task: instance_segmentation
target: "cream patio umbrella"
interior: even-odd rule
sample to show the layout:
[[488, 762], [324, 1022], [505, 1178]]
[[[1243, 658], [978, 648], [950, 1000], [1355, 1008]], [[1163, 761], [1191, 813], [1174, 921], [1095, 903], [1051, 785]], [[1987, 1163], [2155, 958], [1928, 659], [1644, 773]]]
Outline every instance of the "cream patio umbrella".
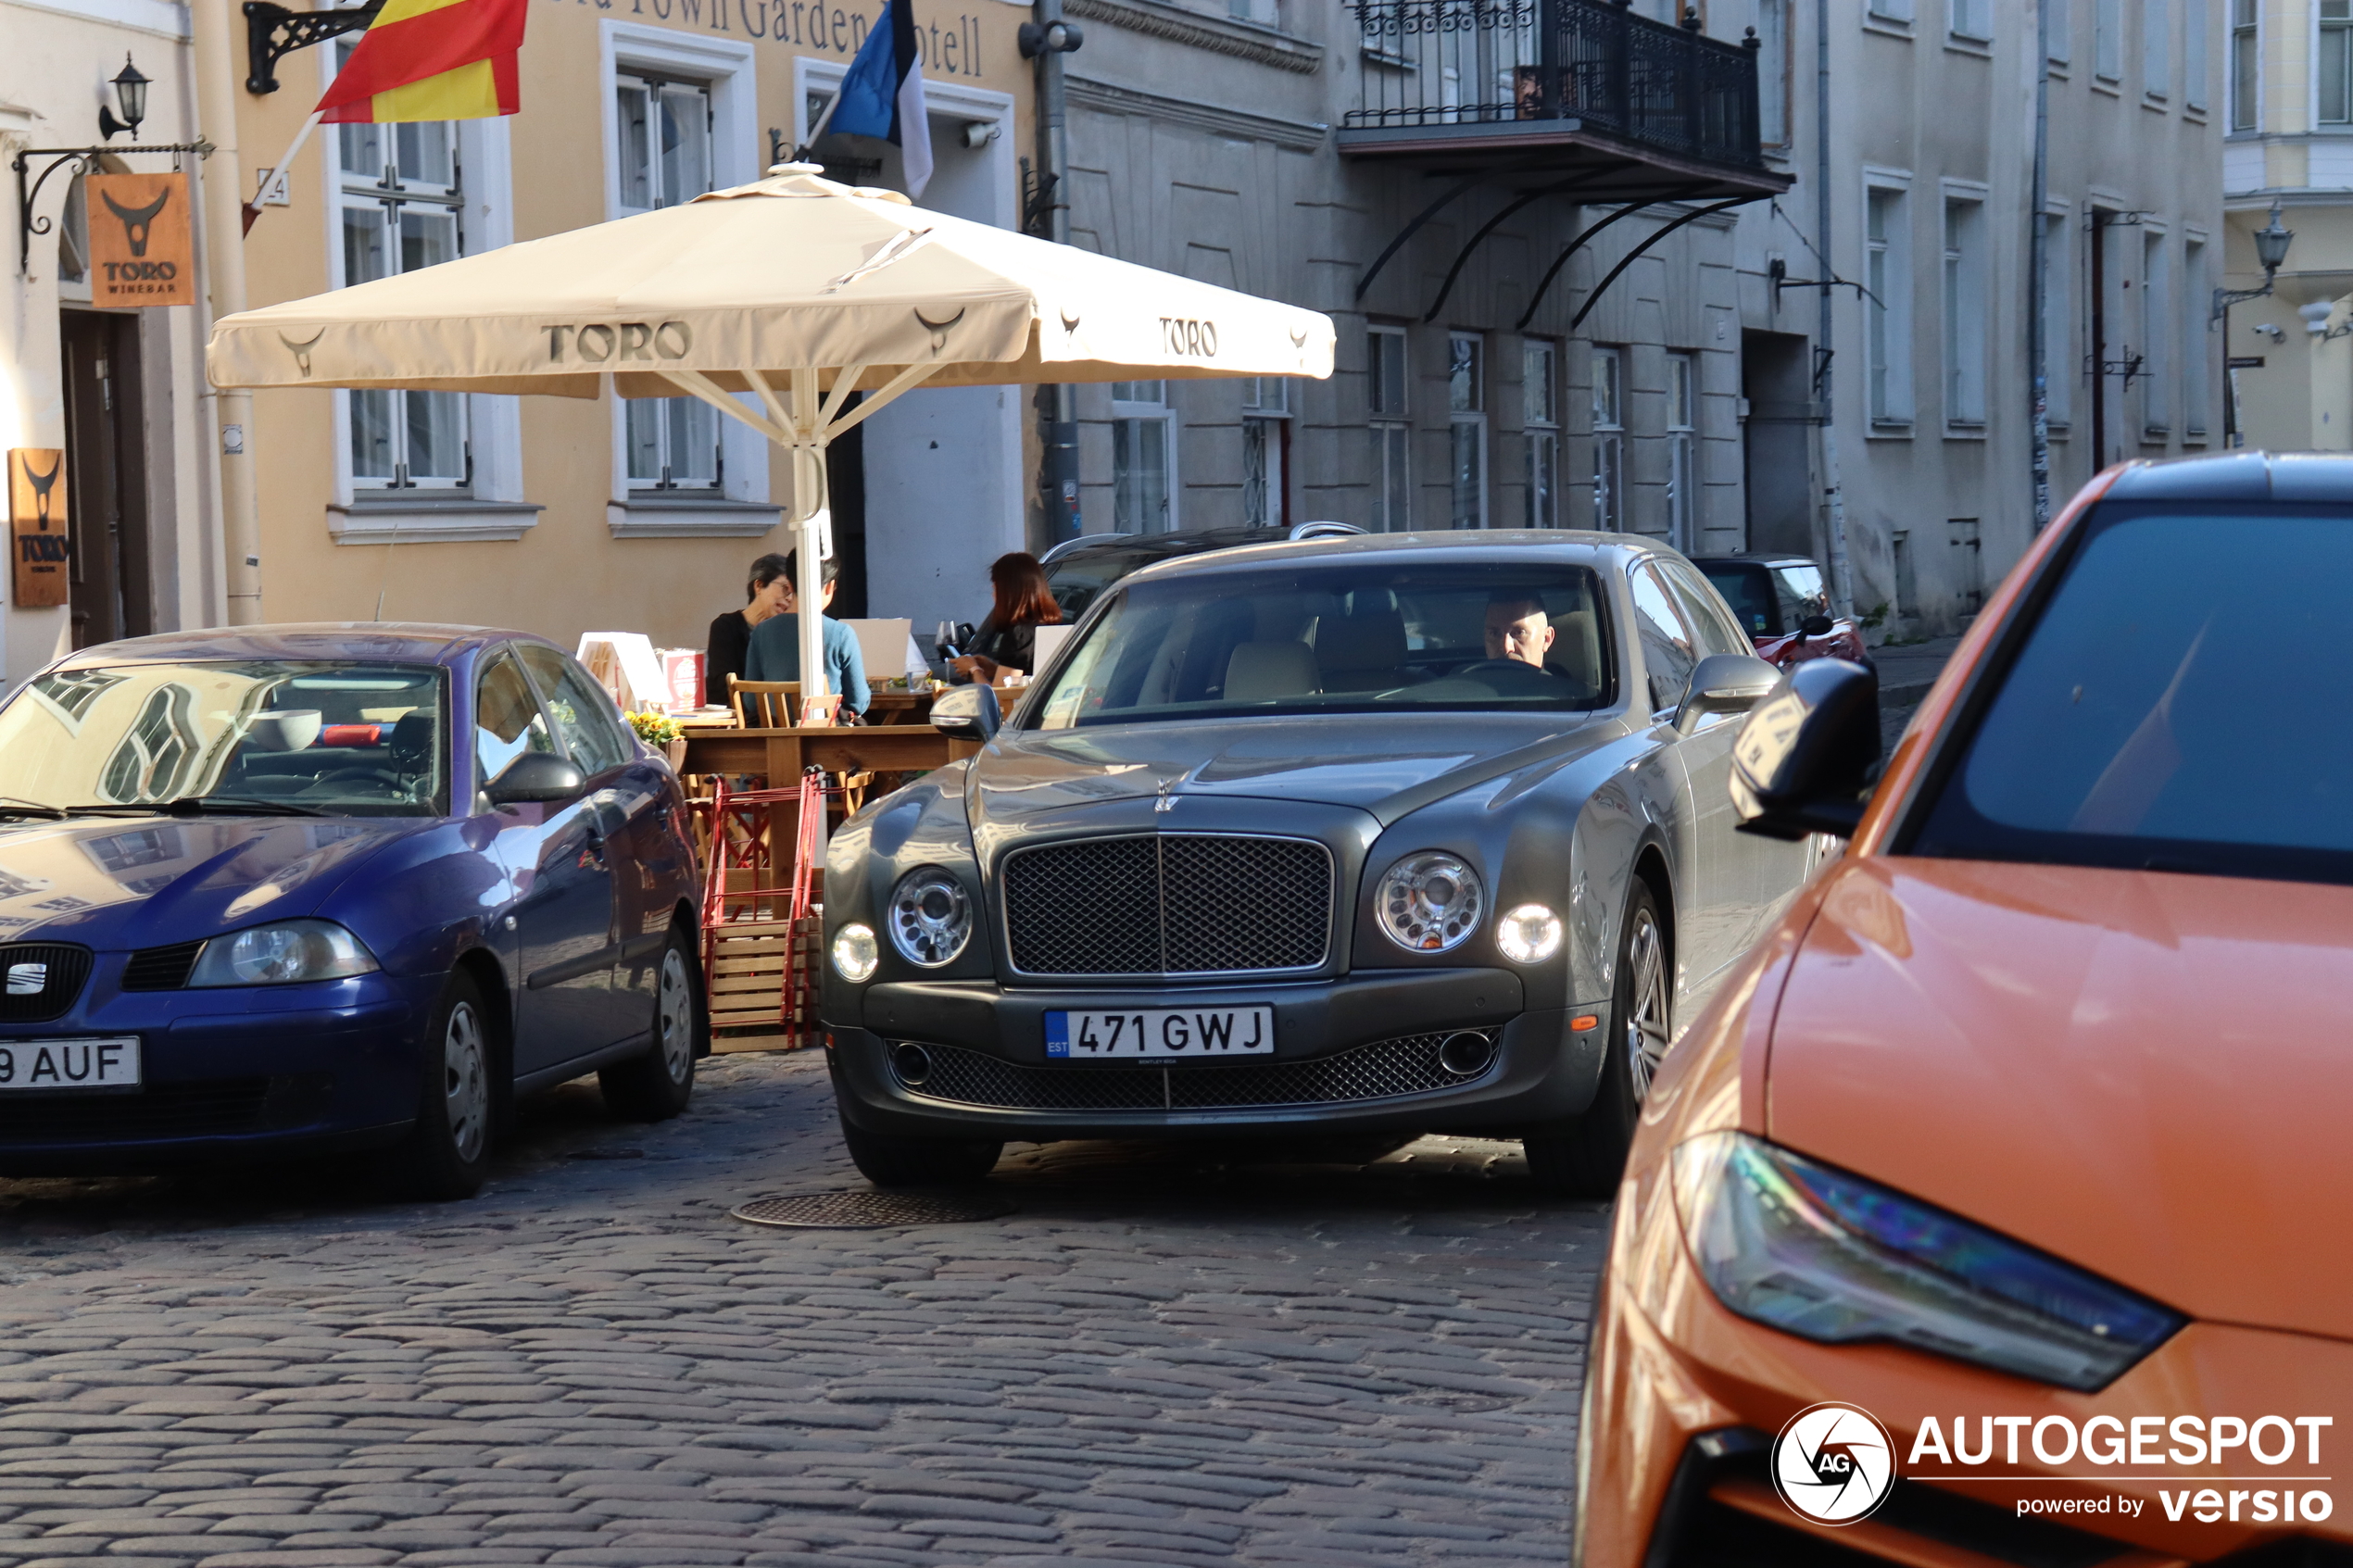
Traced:
[[[827, 182], [812, 164], [778, 164], [764, 180], [684, 204], [222, 319], [214, 325], [207, 363], [215, 386], [396, 388], [596, 398], [609, 383], [624, 399], [693, 395], [791, 452], [799, 602], [821, 604], [819, 542], [827, 529], [824, 451], [830, 441], [912, 387], [1251, 376], [1329, 376], [1336, 335], [1327, 316], [911, 206], [899, 193]], [[825, 692], [820, 618], [799, 617], [804, 696]], [[757, 411], [731, 394], [756, 395]]]

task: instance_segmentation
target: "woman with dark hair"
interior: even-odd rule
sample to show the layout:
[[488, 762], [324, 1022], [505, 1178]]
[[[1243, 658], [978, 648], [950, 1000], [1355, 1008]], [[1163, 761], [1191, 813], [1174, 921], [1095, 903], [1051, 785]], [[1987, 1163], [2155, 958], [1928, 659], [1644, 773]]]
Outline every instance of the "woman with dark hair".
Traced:
[[707, 645], [703, 699], [707, 705], [724, 706], [729, 700], [728, 675], [746, 678], [749, 644], [753, 628], [786, 610], [791, 595], [790, 557], [773, 553], [761, 556], [751, 565], [747, 583], [747, 603], [743, 609], [724, 612], [711, 623]]
[[1029, 675], [1035, 673], [1035, 630], [1038, 625], [1060, 623], [1063, 619], [1040, 562], [1028, 553], [1015, 552], [1000, 557], [989, 569], [995, 605], [975, 633], [967, 655], [951, 661], [957, 673], [993, 684], [1000, 668], [1010, 668]]

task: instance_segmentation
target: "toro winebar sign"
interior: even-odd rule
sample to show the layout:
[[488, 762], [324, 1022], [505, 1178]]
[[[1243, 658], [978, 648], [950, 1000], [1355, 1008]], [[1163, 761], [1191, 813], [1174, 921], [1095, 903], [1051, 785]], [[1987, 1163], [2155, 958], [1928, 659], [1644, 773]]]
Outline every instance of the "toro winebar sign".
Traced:
[[188, 178], [183, 172], [147, 174], [95, 174], [85, 177], [93, 304], [103, 307], [138, 307], [193, 304], [196, 300]]
[[25, 608], [59, 606], [69, 602], [70, 552], [65, 454], [61, 449], [11, 449], [6, 456], [13, 564], [13, 593], [16, 605]]

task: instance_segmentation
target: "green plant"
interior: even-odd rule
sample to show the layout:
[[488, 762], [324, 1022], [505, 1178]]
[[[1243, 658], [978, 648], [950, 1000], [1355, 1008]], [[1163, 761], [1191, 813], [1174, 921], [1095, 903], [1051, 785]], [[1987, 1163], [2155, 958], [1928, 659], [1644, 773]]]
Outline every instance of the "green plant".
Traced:
[[648, 709], [627, 713], [627, 719], [639, 739], [651, 747], [661, 749], [684, 737], [683, 727], [673, 719], [662, 713]]
[[1887, 602], [1882, 602], [1867, 613], [1861, 614], [1856, 618], [1859, 626], [1868, 629], [1874, 629], [1887, 622], [1890, 607]]

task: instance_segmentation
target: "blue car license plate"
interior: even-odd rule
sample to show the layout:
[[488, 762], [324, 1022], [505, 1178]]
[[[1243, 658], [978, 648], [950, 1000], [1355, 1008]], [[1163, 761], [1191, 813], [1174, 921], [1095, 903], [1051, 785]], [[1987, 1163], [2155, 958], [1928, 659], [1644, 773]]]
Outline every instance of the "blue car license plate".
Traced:
[[142, 1083], [141, 1045], [137, 1036], [20, 1041], [0, 1040], [0, 1090], [60, 1091], [137, 1088]]
[[1256, 1006], [1233, 1008], [1151, 1009], [1124, 1011], [1050, 1011], [1045, 1014], [1046, 1055], [1051, 1060], [1101, 1060], [1115, 1058], [1169, 1060], [1272, 1054], [1274, 1048], [1272, 1008]]

